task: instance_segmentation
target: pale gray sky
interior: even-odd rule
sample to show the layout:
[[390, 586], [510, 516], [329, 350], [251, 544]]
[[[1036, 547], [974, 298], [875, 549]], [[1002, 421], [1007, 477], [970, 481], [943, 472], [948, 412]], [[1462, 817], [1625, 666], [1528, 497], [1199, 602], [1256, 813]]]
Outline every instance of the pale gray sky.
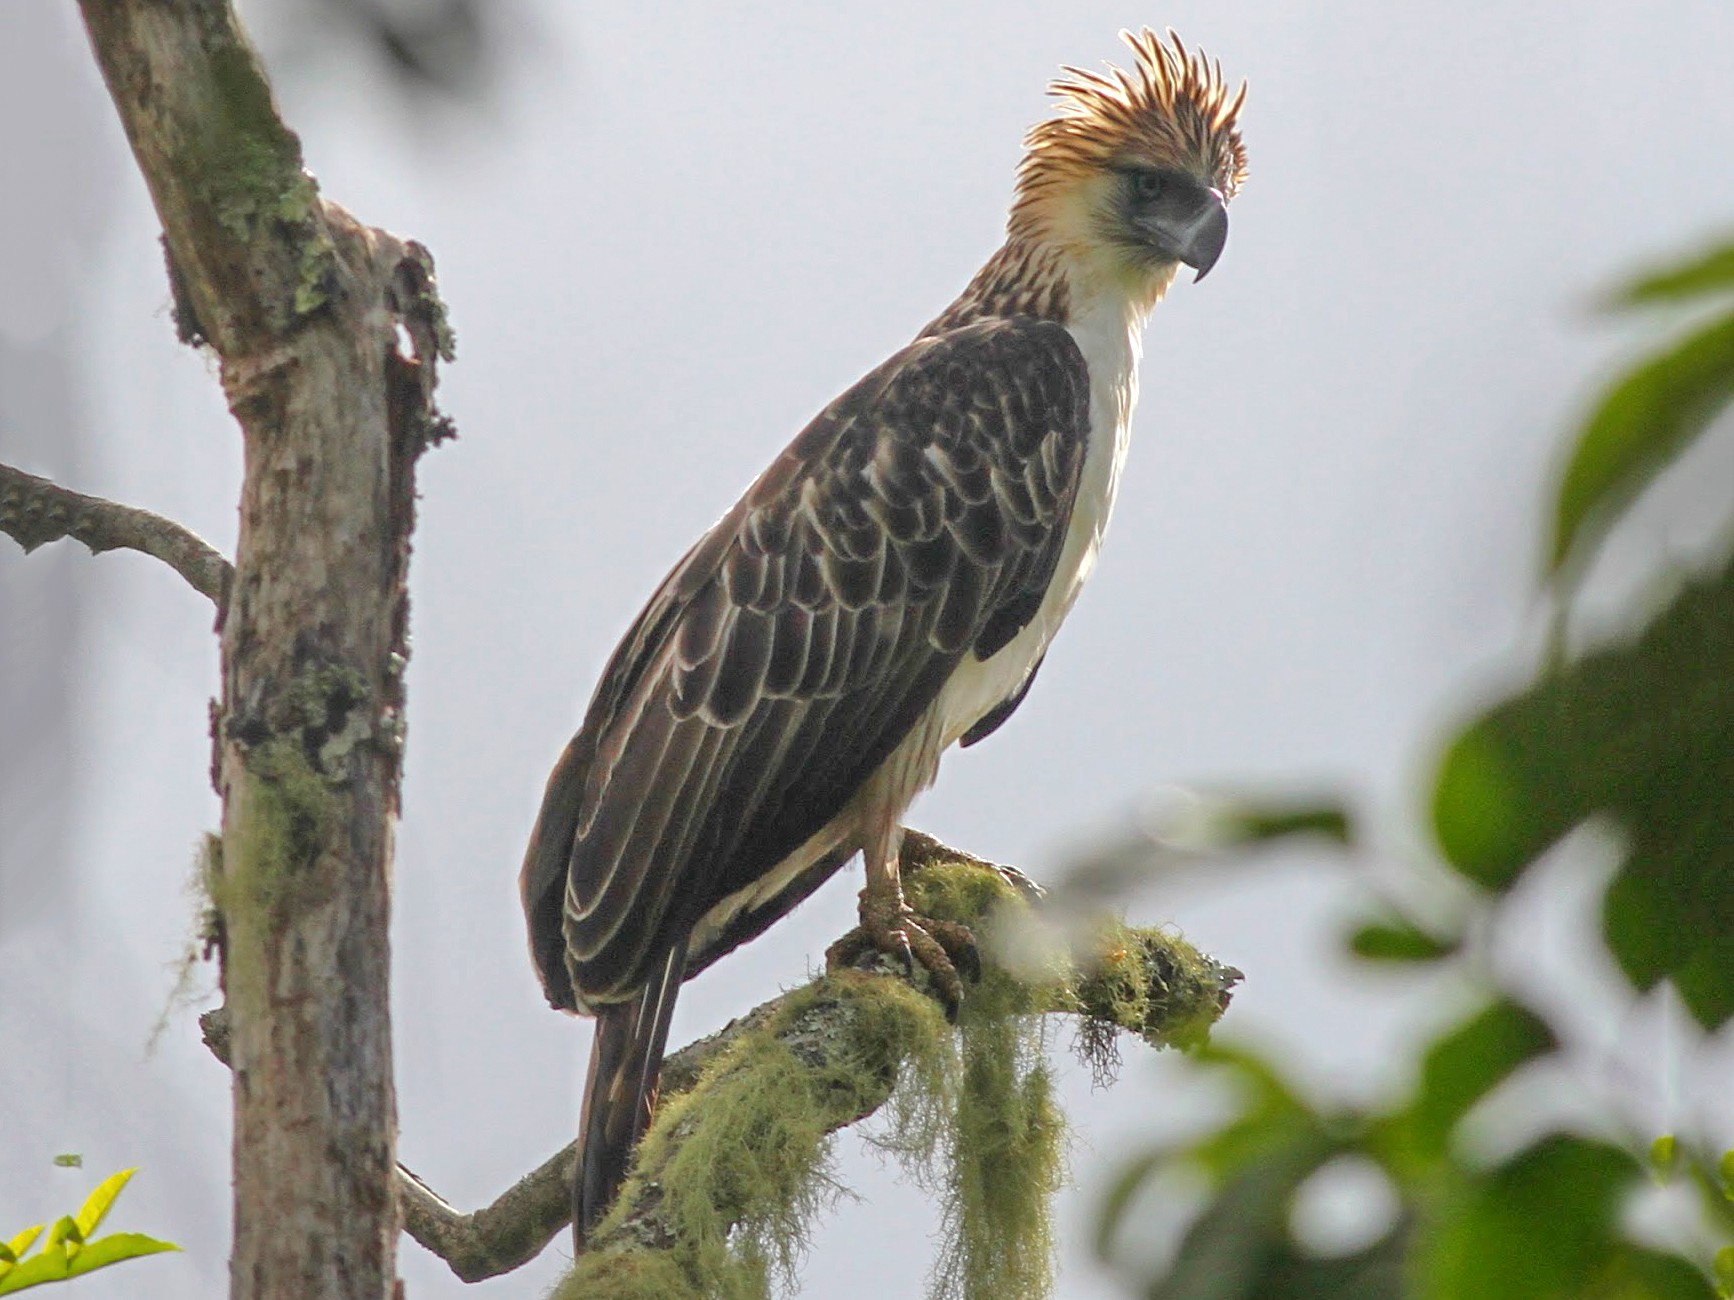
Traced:
[[[297, 64], [278, 91], [327, 196], [434, 249], [460, 341], [443, 395], [462, 437], [425, 460], [415, 562], [410, 747], [398, 865], [395, 989], [403, 1159], [462, 1207], [486, 1201], [572, 1135], [588, 1028], [545, 1011], [523, 946], [514, 875], [542, 784], [616, 638], [664, 570], [816, 409], [932, 318], [997, 244], [1019, 143], [1058, 65], [1119, 58], [1118, 27], [1171, 24], [1252, 84], [1244, 125], [1252, 171], [1209, 285], [1180, 284], [1151, 321], [1134, 447], [1103, 560], [1020, 716], [989, 744], [952, 758], [913, 822], [1041, 877], [1154, 787], [1195, 782], [1342, 789], [1369, 817], [1368, 864], [1412, 855], [1429, 740], [1528, 645], [1539, 514], [1565, 413], [1587, 400], [1591, 368], [1646, 336], [1594, 318], [1591, 298], [1621, 271], [1727, 229], [1734, 216], [1733, 10], [1719, 0], [1668, 3], [1173, 4], [975, 3], [682, 8], [541, 4], [531, 52], [497, 104], [411, 121], [366, 60]], [[0, 886], [0, 1227], [70, 1210], [98, 1174], [141, 1165], [119, 1225], [178, 1239], [188, 1251], [80, 1283], [87, 1296], [217, 1296], [226, 1284], [228, 1083], [182, 1010], [146, 1056], [191, 914], [182, 889], [197, 837], [218, 819], [205, 774], [216, 659], [207, 606], [152, 560], [51, 551], [26, 559], [0, 541], [0, 626], [11, 665], [76, 625], [72, 653], [31, 680], [72, 683], [70, 713], [7, 698], [9, 733], [56, 718], [31, 763], [8, 766]], [[174, 344], [153, 216], [68, 6], [17, 0], [0, 8], [0, 360], [0, 457], [177, 517], [231, 548], [239, 446], [206, 360]], [[1169, 920], [1248, 977], [1227, 1026], [1283, 1044], [1316, 1085], [1360, 1093], [1397, 1084], [1395, 1050], [1459, 1005], [1422, 982], [1392, 990], [1330, 954], [1349, 896], [1340, 870], [1302, 853], [1291, 865], [1137, 899], [1137, 920]], [[863, 1196], [826, 1220], [806, 1271], [809, 1295], [918, 1295], [930, 1256], [931, 1206], [847, 1138], [843, 1175]], [[1083, 1233], [1109, 1163], [1178, 1107], [1162, 1089], [1173, 1069], [1132, 1050], [1120, 1086], [1102, 1094], [1066, 1065], [1078, 1186], [1062, 1204], [1065, 1300], [1108, 1294]], [[853, 872], [764, 939], [686, 989], [673, 1034], [681, 1042], [800, 978], [851, 918]], [[1636, 574], [1695, 544], [1734, 467], [1712, 448], [1627, 535], [1610, 568]], [[1544, 968], [1543, 990], [1605, 985], [1573, 945], [1580, 905], [1539, 905], [1510, 959]], [[563, 1243], [522, 1275], [470, 1289], [406, 1240], [402, 1266], [412, 1297], [527, 1295], [554, 1277]], [[1640, 1077], [1630, 1090], [1660, 1124], [1691, 1097]], [[1594, 1043], [1654, 1030], [1616, 1006], [1583, 1032]], [[39, 425], [69, 403], [78, 451], [43, 441]], [[257, 15], [268, 58], [280, 50], [269, 10]], [[64, 1150], [84, 1153], [82, 1174], [49, 1165]], [[50, 564], [65, 607], [41, 596]]]

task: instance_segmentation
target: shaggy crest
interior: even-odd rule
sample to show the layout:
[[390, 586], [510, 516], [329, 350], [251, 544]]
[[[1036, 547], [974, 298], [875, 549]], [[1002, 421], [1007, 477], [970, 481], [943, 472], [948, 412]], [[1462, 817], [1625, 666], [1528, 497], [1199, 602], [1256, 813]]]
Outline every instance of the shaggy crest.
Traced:
[[1059, 101], [1060, 113], [1030, 129], [1018, 178], [1019, 206], [1069, 179], [1126, 163], [1180, 167], [1200, 174], [1231, 200], [1245, 178], [1246, 160], [1237, 120], [1245, 99], [1245, 82], [1230, 94], [1219, 65], [1199, 51], [1189, 52], [1170, 28], [1166, 43], [1147, 27], [1137, 34], [1125, 30], [1120, 35], [1137, 58], [1134, 72], [1110, 65], [1105, 74], [1068, 66], [1049, 89]]

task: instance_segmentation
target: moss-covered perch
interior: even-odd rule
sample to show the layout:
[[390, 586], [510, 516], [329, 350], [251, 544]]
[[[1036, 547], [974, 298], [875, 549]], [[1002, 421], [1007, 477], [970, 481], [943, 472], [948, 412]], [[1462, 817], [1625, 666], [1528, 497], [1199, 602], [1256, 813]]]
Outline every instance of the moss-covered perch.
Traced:
[[1009, 1300], [1044, 1296], [1052, 1279], [1049, 1206], [1062, 1178], [1063, 1121], [1053, 1100], [1041, 1042], [1044, 1013], [1077, 1015], [1087, 1028], [1079, 1040], [1098, 1067], [1120, 1031], [1159, 1046], [1198, 1041], [1224, 1009], [1235, 974], [1169, 933], [1109, 923], [1097, 933], [1093, 950], [1073, 958], [1049, 951], [1031, 972], [1025, 952], [1007, 951], [1008, 936], [1029, 936], [1038, 907], [1000, 869], [913, 836], [906, 878], [912, 904], [922, 913], [975, 926], [988, 959], [982, 981], [971, 989], [955, 1032], [936, 1002], [881, 957], [868, 958], [879, 969], [834, 971], [730, 1025], [698, 1070], [673, 1069], [620, 1201], [555, 1294], [556, 1300], [682, 1300], [763, 1296], [773, 1275], [791, 1277], [813, 1216], [831, 1195], [829, 1135], [885, 1107], [889, 1132], [875, 1139], [908, 1161], [944, 1203], [944, 1244], [935, 1275], [948, 1294]]
[[[1226, 1007], [1238, 975], [1170, 932], [1106, 922], [1095, 929], [1089, 951], [1072, 955], [1030, 939], [1042, 928], [1040, 890], [1019, 873], [967, 855], [911, 829], [905, 841], [905, 882], [914, 905], [929, 914], [970, 924], [982, 935], [988, 960], [953, 1029], [936, 1002], [884, 957], [869, 959], [873, 969], [834, 971], [763, 1005], [671, 1055], [665, 1063], [659, 1109], [618, 1205], [556, 1295], [556, 1300], [763, 1296], [774, 1272], [791, 1272], [810, 1221], [836, 1188], [828, 1176], [829, 1135], [886, 1107], [891, 1121], [873, 1140], [905, 1161], [944, 1202], [945, 1247], [935, 1273], [949, 1292], [1007, 1300], [1044, 1295], [1052, 1272], [1048, 1206], [1059, 1181], [1063, 1120], [1052, 1102], [1042, 1048], [1044, 1016], [1075, 1017], [1079, 1052], [1101, 1078], [1111, 1073], [1118, 1036], [1129, 1033], [1156, 1047], [1198, 1044]], [[568, 1223], [575, 1148], [569, 1143], [487, 1207], [462, 1214], [402, 1165], [397, 1186], [406, 1230], [468, 1282], [509, 1272], [535, 1257]], [[227, 1016], [221, 1008], [200, 1017], [208, 1045], [227, 1062]]]

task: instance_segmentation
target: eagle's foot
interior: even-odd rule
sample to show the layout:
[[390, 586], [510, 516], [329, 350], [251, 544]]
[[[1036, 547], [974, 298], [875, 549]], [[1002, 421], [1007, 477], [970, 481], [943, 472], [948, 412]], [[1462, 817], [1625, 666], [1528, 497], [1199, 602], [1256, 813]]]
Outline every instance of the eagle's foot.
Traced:
[[979, 980], [981, 971], [980, 955], [972, 931], [965, 925], [924, 916], [913, 911], [898, 893], [887, 895], [863, 889], [860, 909], [861, 925], [827, 949], [828, 969], [852, 967], [869, 952], [884, 953], [898, 962], [907, 974], [913, 975], [917, 962], [928, 972], [949, 1019], [955, 1022], [963, 996], [963, 979]]

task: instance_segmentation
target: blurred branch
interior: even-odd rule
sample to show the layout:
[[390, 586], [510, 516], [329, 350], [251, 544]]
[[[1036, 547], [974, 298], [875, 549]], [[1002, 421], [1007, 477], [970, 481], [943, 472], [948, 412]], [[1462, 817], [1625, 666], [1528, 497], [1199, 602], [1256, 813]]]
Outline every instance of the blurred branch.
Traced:
[[27, 554], [45, 543], [69, 537], [85, 545], [94, 554], [117, 549], [133, 549], [163, 561], [223, 611], [234, 568], [220, 552], [184, 526], [152, 512], [66, 489], [45, 479], [0, 463], [0, 530], [15, 539]]
[[[706, 1122], [726, 1122], [727, 1107], [707, 1107], [708, 1091], [726, 1087], [731, 1074], [751, 1067], [768, 1051], [782, 1050], [793, 1064], [784, 1081], [792, 1096], [812, 1082], [851, 1073], [851, 1090], [813, 1089], [830, 1102], [821, 1124], [828, 1135], [872, 1115], [891, 1097], [913, 1045], [886, 1018], [863, 1013], [859, 990], [874, 988], [883, 977], [928, 994], [924, 969], [911, 976], [877, 953], [869, 953], [854, 970], [829, 974], [790, 990], [669, 1056], [664, 1064], [658, 1114], [640, 1150], [658, 1142], [662, 1169], [683, 1144], [700, 1140]], [[1043, 974], [1012, 973], [1034, 1014], [1068, 1014], [1084, 1021], [1080, 1042], [1098, 1046], [1123, 1030], [1156, 1045], [1189, 1042], [1222, 1013], [1238, 973], [1204, 956], [1172, 934], [1112, 925], [1099, 936], [1107, 956], [1091, 954], [1056, 978], [1052, 961], [1038, 963]], [[397, 1167], [397, 1190], [406, 1231], [468, 1283], [509, 1272], [532, 1260], [568, 1223], [576, 1144], [567, 1144], [490, 1204], [471, 1213], [460, 1212], [402, 1164]], [[1008, 910], [1025, 921], [1038, 913], [1035, 886], [1013, 869], [993, 866], [911, 831], [918, 850], [906, 868], [913, 889], [924, 887], [922, 909], [956, 919], [992, 935]], [[664, 1213], [665, 1189], [656, 1177], [634, 1177], [585, 1259], [673, 1246], [677, 1234]], [[206, 1043], [220, 1060], [228, 1061], [227, 1011], [220, 1007], [200, 1017]], [[669, 1101], [693, 1095], [678, 1123], [664, 1123]], [[887, 1061], [890, 1067], [863, 1079], [860, 1061]], [[1007, 932], [1027, 936], [1029, 927], [1013, 924]]]

